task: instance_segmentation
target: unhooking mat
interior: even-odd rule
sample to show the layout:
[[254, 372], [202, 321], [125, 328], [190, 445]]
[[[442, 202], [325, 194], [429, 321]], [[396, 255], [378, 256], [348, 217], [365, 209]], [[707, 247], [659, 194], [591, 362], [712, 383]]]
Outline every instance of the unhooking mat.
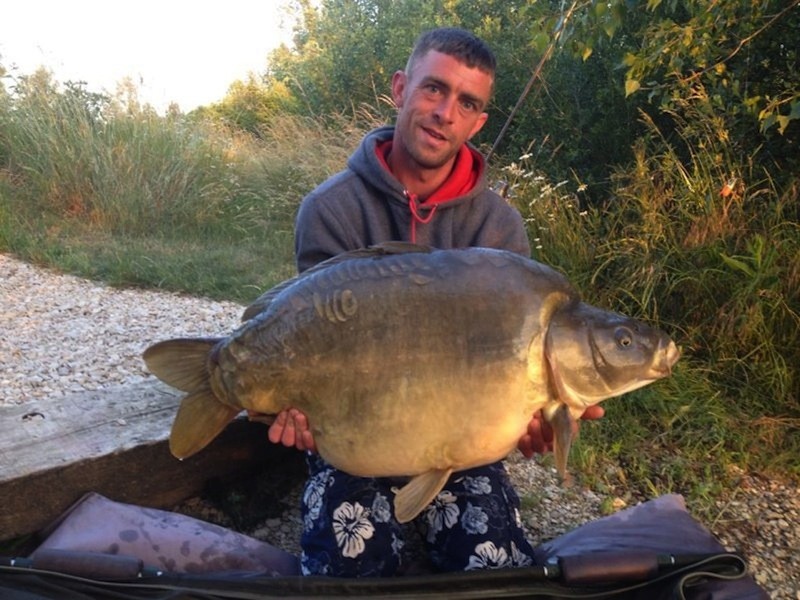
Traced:
[[357, 596], [397, 598], [435, 597], [622, 598], [691, 598], [697, 600], [766, 600], [768, 596], [745, 571], [746, 565], [738, 555], [727, 553], [715, 537], [688, 514], [682, 496], [666, 495], [587, 524], [536, 547], [537, 568], [401, 577], [372, 581], [298, 576], [298, 558], [267, 543], [184, 515], [114, 502], [95, 493], [86, 495], [53, 525], [43, 543], [26, 559], [0, 561], [0, 599], [18, 598], [27, 600], [117, 598], [148, 598], [161, 600], [177, 598], [253, 598]]

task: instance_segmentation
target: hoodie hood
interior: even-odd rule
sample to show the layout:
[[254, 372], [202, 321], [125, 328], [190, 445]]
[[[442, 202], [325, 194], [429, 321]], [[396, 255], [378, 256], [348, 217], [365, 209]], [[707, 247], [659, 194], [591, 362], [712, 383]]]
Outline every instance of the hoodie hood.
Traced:
[[420, 201], [416, 195], [406, 190], [400, 181], [392, 174], [387, 161], [388, 156], [392, 149], [394, 128], [390, 126], [374, 130], [368, 134], [359, 149], [348, 161], [348, 166], [366, 180], [386, 194], [387, 200], [401, 202], [408, 207], [411, 226], [411, 243], [416, 242], [416, 224], [428, 224], [434, 217], [438, 209], [451, 205], [457, 205], [485, 189], [484, 173], [485, 169], [485, 161], [481, 154], [470, 144], [465, 144], [460, 150], [448, 179], [424, 201]]
[[385, 168], [377, 150], [380, 144], [393, 139], [394, 128], [384, 127], [367, 133], [348, 161], [348, 166], [318, 186], [303, 199], [297, 214], [295, 228], [295, 247], [298, 270], [301, 271], [341, 253], [390, 241], [410, 241], [414, 235], [416, 242], [439, 248], [481, 247], [502, 248], [530, 257], [530, 248], [524, 223], [520, 214], [507, 200], [488, 189], [483, 158], [468, 144], [467, 149], [472, 162], [462, 159], [458, 161], [456, 171], [463, 169], [473, 175], [463, 178], [456, 174], [424, 204], [408, 198], [402, 184]]

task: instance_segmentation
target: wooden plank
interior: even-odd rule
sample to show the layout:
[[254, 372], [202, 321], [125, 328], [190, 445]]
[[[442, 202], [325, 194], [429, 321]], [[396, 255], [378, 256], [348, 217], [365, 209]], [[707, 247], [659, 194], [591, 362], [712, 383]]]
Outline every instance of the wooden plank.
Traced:
[[210, 479], [235, 479], [268, 462], [286, 460], [285, 449], [266, 442], [266, 426], [238, 418], [207, 448], [189, 459], [178, 461], [169, 453], [167, 439], [180, 394], [153, 379], [139, 384], [92, 392], [77, 393], [60, 399], [0, 407], [0, 541], [40, 530], [88, 491], [95, 491], [114, 500], [159, 508], [169, 507], [201, 491]]

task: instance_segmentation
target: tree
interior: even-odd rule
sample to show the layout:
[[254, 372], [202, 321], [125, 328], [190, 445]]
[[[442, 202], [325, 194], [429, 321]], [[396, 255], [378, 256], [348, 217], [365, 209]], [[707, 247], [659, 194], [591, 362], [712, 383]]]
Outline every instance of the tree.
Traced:
[[230, 85], [226, 95], [221, 102], [211, 106], [206, 112], [248, 132], [258, 135], [262, 126], [270, 121], [277, 114], [285, 112], [291, 113], [296, 111], [297, 100], [290, 92], [285, 84], [278, 80], [268, 80], [264, 82], [257, 79], [255, 75], [251, 74], [246, 81], [236, 81]]
[[[638, 31], [639, 46], [622, 57], [626, 72], [625, 90], [628, 96], [646, 96], [649, 105], [663, 112], [682, 115], [687, 111], [701, 111], [721, 121], [720, 131], [724, 131], [736, 145], [740, 154], [770, 163], [777, 162], [786, 173], [796, 172], [800, 164], [797, 148], [800, 137], [800, 63], [796, 35], [800, 22], [800, 0], [754, 0], [750, 2], [721, 2], [648, 0], [648, 19]], [[624, 0], [613, 0], [616, 5]]]

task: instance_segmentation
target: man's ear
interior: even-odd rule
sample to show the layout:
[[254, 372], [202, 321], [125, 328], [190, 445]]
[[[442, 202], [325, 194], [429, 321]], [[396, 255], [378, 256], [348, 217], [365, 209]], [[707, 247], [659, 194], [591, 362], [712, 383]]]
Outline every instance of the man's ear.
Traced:
[[488, 118], [488, 113], [483, 112], [478, 118], [469, 135], [469, 139], [479, 132], [486, 122]]
[[392, 91], [392, 97], [396, 107], [399, 109], [403, 106], [407, 82], [407, 77], [405, 71], [399, 70], [393, 74], [391, 87]]

